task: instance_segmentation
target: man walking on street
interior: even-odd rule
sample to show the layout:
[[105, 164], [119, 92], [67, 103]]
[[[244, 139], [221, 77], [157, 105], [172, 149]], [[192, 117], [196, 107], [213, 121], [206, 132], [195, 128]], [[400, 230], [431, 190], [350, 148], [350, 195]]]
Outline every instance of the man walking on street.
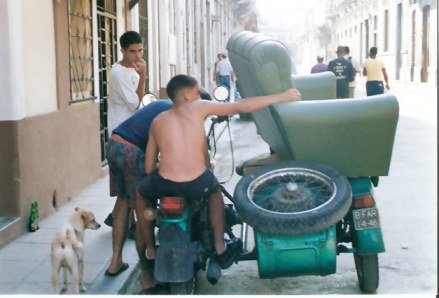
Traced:
[[388, 78], [384, 64], [382, 61], [376, 58], [377, 52], [377, 47], [373, 47], [370, 49], [369, 58], [364, 62], [363, 69], [363, 75], [367, 77], [366, 88], [367, 96], [382, 94], [384, 93], [383, 77], [386, 84], [385, 88], [389, 89]]
[[344, 58], [344, 46], [339, 46], [336, 52], [337, 58], [329, 62], [328, 66], [328, 70], [334, 73], [336, 77], [336, 98], [349, 98], [349, 83], [355, 75], [355, 71], [352, 65], [352, 63]]
[[[225, 54], [222, 54], [222, 59], [217, 63], [216, 70], [219, 80], [219, 84], [225, 86], [228, 90], [230, 95], [231, 83], [232, 81], [233, 83], [233, 76], [234, 74], [232, 66], [230, 62]], [[229, 97], [226, 99], [229, 100]]]
[[324, 58], [321, 56], [317, 56], [317, 61], [318, 63], [314, 65], [311, 69], [311, 74], [316, 73], [324, 72], [328, 70], [328, 66], [324, 63], [323, 62]]

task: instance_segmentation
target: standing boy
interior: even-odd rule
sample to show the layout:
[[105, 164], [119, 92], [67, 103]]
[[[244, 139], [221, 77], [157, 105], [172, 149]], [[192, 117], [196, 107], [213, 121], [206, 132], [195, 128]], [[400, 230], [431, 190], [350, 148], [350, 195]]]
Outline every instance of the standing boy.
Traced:
[[[109, 83], [109, 88], [108, 109], [107, 116], [108, 130], [110, 137], [113, 130], [120, 124], [134, 113], [139, 107], [144, 94], [146, 75], [146, 63], [143, 58], [143, 41], [139, 33], [134, 31], [128, 31], [121, 35], [120, 40], [121, 51], [123, 56], [122, 60], [114, 64], [111, 69]], [[127, 233], [130, 210], [127, 200], [122, 194], [112, 192], [109, 196], [117, 196], [116, 202], [112, 212], [104, 222], [113, 227], [112, 234], [112, 239], [113, 251], [110, 265], [105, 274], [108, 276], [115, 276], [128, 268], [126, 263], [123, 262], [122, 253], [125, 237]], [[112, 187], [110, 181], [110, 189]]]
[[[144, 166], [146, 145], [148, 142], [149, 132], [149, 128], [153, 120], [158, 114], [171, 108], [173, 103], [168, 100], [158, 100], [151, 103], [139, 110], [113, 130], [113, 132], [107, 144], [106, 149], [110, 175], [110, 195], [116, 195], [122, 199], [118, 200], [119, 205], [122, 202], [132, 209], [135, 209], [138, 220], [136, 231], [136, 248], [139, 256], [141, 273], [140, 283], [143, 290], [154, 287], [155, 283], [154, 279], [147, 264], [146, 253], [146, 245], [154, 245], [144, 241], [142, 232], [146, 229], [152, 229], [151, 223], [146, 221], [143, 216], [143, 212], [146, 207], [145, 201], [136, 194], [137, 190], [137, 185], [146, 175]], [[113, 230], [114, 232], [121, 223], [125, 225], [118, 235], [118, 238], [113, 237], [113, 242], [118, 241], [122, 243], [125, 238], [128, 222], [128, 215], [126, 212], [121, 215], [116, 211], [115, 223], [120, 215], [123, 220], [119, 223], [114, 225]], [[117, 272], [106, 271], [106, 276], [114, 276], [128, 268], [128, 264], [123, 263]], [[126, 209], [125, 207], [116, 210]]]

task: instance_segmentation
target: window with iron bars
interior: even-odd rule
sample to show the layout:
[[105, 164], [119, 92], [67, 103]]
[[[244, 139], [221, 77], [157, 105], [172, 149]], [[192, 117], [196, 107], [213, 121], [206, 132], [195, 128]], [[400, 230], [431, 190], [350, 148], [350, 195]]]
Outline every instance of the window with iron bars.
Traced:
[[93, 77], [93, 43], [92, 20], [92, 0], [68, 0], [69, 18], [69, 31], [70, 53], [70, 77], [71, 95], [70, 102], [75, 102], [95, 99]]

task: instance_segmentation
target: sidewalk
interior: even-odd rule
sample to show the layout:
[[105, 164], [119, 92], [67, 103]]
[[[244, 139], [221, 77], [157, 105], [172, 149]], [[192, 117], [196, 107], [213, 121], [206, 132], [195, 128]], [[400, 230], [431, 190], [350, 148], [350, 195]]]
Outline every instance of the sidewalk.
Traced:
[[[0, 250], [0, 294], [54, 294], [51, 282], [51, 243], [54, 235], [58, 228], [67, 221], [73, 213], [75, 207], [84, 207], [94, 212], [97, 221], [101, 224], [101, 228], [97, 230], [87, 230], [85, 234], [84, 282], [87, 289], [86, 294], [93, 294], [106, 295], [117, 294], [137, 265], [138, 261], [134, 240], [127, 238], [123, 251], [124, 261], [130, 265], [129, 269], [115, 277], [108, 277], [103, 274], [109, 265], [112, 253], [112, 229], [102, 223], [114, 206], [115, 198], [109, 197], [109, 184], [108, 175], [97, 181], [74, 198], [56, 212], [40, 222], [40, 229], [36, 232], [24, 234]], [[71, 283], [71, 276], [68, 275], [68, 293], [73, 295], [74, 291]], [[62, 272], [59, 276], [59, 290], [62, 285]]]

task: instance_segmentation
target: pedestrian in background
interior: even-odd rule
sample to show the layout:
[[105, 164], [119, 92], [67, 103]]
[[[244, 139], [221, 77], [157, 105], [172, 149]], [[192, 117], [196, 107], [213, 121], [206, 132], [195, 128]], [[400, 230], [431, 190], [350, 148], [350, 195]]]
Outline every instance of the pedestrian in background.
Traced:
[[317, 61], [318, 63], [314, 65], [311, 69], [311, 74], [316, 73], [324, 72], [328, 70], [328, 68], [327, 64], [323, 63], [324, 59], [322, 56], [317, 56]]
[[[232, 81], [233, 83], [233, 78], [234, 74], [232, 66], [230, 62], [225, 54], [222, 54], [222, 59], [217, 63], [216, 70], [219, 80], [219, 85], [223, 85], [224, 86], [228, 89], [230, 95], [231, 83]], [[229, 97], [226, 99], [229, 100]]]
[[388, 78], [384, 64], [381, 60], [376, 58], [377, 52], [377, 47], [370, 47], [369, 58], [364, 62], [363, 67], [363, 75], [367, 77], [366, 88], [367, 96], [382, 94], [384, 93], [383, 77], [386, 84], [385, 87], [389, 90]]
[[218, 87], [220, 85], [219, 80], [219, 78], [217, 74], [217, 66], [218, 62], [222, 60], [222, 53], [219, 53], [217, 56], [217, 61], [215, 61], [213, 73], [213, 79], [215, 82]]
[[336, 77], [336, 98], [349, 98], [349, 83], [355, 75], [355, 71], [353, 67], [351, 62], [344, 58], [344, 46], [339, 46], [336, 51], [337, 57], [336, 59], [330, 61], [328, 65], [328, 70], [334, 73]]
[[357, 73], [361, 75], [362, 68], [358, 61], [350, 55], [350, 50], [349, 46], [345, 46], [344, 49], [345, 54], [344, 58], [350, 61], [352, 64], [355, 70], [355, 74], [352, 80], [352, 81], [349, 82], [349, 97], [354, 99], [356, 83], [355, 78], [357, 74]]

